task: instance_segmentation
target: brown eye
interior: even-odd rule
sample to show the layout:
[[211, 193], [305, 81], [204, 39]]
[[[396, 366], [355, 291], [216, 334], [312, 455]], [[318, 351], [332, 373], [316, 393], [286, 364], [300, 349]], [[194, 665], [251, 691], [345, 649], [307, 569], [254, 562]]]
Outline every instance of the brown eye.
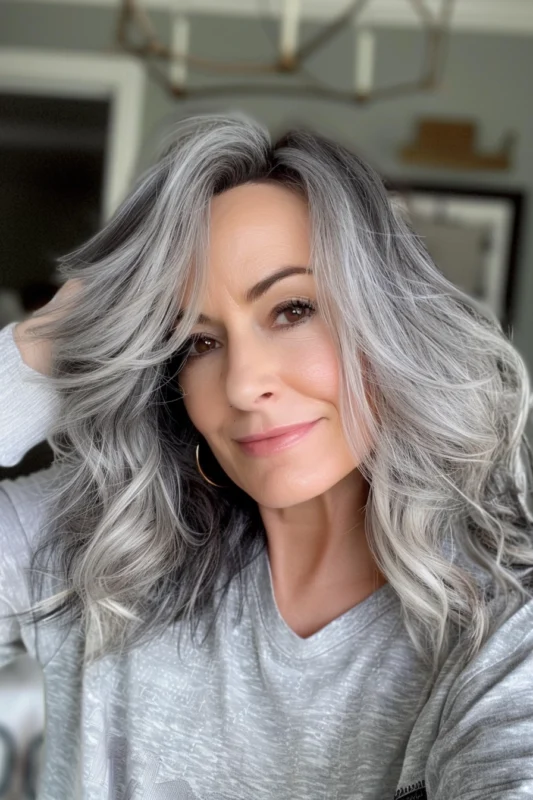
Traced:
[[[210, 346], [214, 341], [214, 340], [206, 336], [199, 335], [191, 338], [189, 351], [192, 356], [193, 357], [202, 355], [210, 350]], [[198, 345], [200, 345], [200, 349], [196, 349]]]
[[294, 298], [290, 301], [276, 307], [273, 312], [273, 316], [276, 318], [281, 315], [286, 315], [286, 320], [289, 320], [285, 327], [290, 327], [304, 321], [312, 316], [315, 312], [315, 306], [311, 301]]

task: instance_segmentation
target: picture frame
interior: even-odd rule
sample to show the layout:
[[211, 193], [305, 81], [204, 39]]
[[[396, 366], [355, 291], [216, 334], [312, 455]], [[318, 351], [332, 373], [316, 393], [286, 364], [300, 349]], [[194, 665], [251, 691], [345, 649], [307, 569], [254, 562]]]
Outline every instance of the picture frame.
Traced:
[[421, 235], [428, 250], [440, 271], [452, 282], [494, 313], [507, 334], [511, 331], [514, 320], [514, 305], [516, 297], [516, 278], [525, 200], [524, 191], [432, 184], [394, 178], [385, 180], [388, 192], [406, 213], [415, 232]]

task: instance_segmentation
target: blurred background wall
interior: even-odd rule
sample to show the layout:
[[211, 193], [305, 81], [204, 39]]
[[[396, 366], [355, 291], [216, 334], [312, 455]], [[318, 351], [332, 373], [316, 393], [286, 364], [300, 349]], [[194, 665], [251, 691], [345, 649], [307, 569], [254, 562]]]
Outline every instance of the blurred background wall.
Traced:
[[[148, 73], [143, 92], [136, 171], [148, 164], [155, 144], [172, 120], [197, 111], [242, 108], [260, 117], [275, 131], [302, 121], [356, 149], [387, 177], [436, 185], [522, 192], [524, 202], [513, 276], [514, 309], [512, 317], [513, 339], [532, 369], [533, 365], [533, 270], [531, 264], [533, 253], [533, 210], [527, 202], [533, 181], [533, 121], [530, 96], [530, 76], [533, 63], [533, 3], [529, 0], [503, 4], [488, 0], [467, 4], [479, 9], [479, 19], [472, 13], [471, 29], [453, 29], [446, 48], [446, 61], [441, 88], [386, 99], [364, 105], [349, 105], [313, 98], [254, 93], [188, 100], [172, 97]], [[30, 48], [36, 53], [109, 55], [114, 49], [118, 1], [110, 8], [97, 0], [47, 3], [3, 0], [0, 4], [0, 46]], [[267, 13], [270, 7], [280, 6], [272, 0], [243, 0], [226, 5], [245, 8], [246, 14], [213, 12], [190, 13], [189, 52], [203, 58], [232, 60], [267, 60], [275, 57], [279, 39], [278, 21]], [[471, 120], [477, 124], [477, 150], [484, 153], [497, 150], [504, 135], [513, 131], [518, 139], [508, 169], [471, 169], [403, 163], [398, 157], [399, 148], [415, 140], [417, 120], [428, 117], [450, 120]], [[414, 79], [420, 72], [424, 44], [419, 28], [385, 25], [375, 27], [376, 45], [373, 82], [376, 87]], [[354, 38], [349, 24], [307, 61], [307, 72], [324, 85], [348, 89], [353, 85]], [[188, 87], [228, 83], [228, 77], [188, 69]], [[150, 18], [162, 42], [170, 44], [169, 14], [150, 8]], [[98, 137], [97, 127], [104, 124], [104, 110], [91, 116], [82, 109], [75, 113], [87, 136], [91, 124], [95, 141]], [[501, 32], [487, 29], [482, 9], [492, 12], [497, 5], [501, 8]], [[72, 221], [66, 215], [57, 248], [58, 254], [76, 242], [66, 232]], [[322, 22], [315, 20], [301, 24], [300, 39], [312, 36]], [[95, 224], [96, 209], [85, 217], [78, 239]], [[39, 226], [47, 205], [43, 202], [39, 215], [32, 214], [32, 226]], [[296, 82], [291, 76], [273, 76], [268, 83]], [[25, 270], [32, 270], [32, 253], [27, 252]], [[98, 168], [93, 148], [92, 180]], [[256, 78], [245, 76], [238, 82], [253, 84]], [[3, 184], [9, 167], [4, 159], [2, 169]], [[225, 0], [209, 4], [214, 8], [226, 6]], [[3, 255], [2, 283], [7, 273]], [[8, 104], [0, 95], [0, 110]], [[100, 144], [100, 157], [106, 157]]]
[[[267, 123], [274, 133], [301, 122], [355, 149], [391, 181], [444, 189], [444, 195], [453, 187], [471, 199], [483, 191], [502, 202], [509, 195], [515, 224], [501, 243], [501, 262], [509, 272], [511, 307], [507, 322], [514, 342], [533, 373], [533, 208], [529, 200], [533, 182], [533, 117], [531, 106], [531, 76], [533, 72], [533, 2], [468, 1], [473, 11], [469, 27], [453, 28], [446, 46], [445, 68], [440, 88], [357, 105], [322, 98], [250, 91], [245, 93], [188, 99], [171, 96], [154, 74], [131, 55], [120, 54], [115, 43], [118, 3], [107, 5], [104, 0], [36, 2], [2, 0], [0, 8], [0, 326], [22, 318], [49, 300], [57, 285], [53, 259], [82, 242], [96, 231], [124, 194], [128, 182], [148, 164], [158, 140], [173, 121], [198, 111], [244, 109]], [[189, 25], [187, 52], [206, 59], [237, 60], [274, 60], [279, 40], [279, 21], [268, 12], [276, 5], [272, 0], [243, 0], [239, 3], [187, 3]], [[36, 691], [40, 677], [23, 661], [0, 679], [0, 799], [33, 798], [42, 710], [39, 694], [26, 692], [28, 684]], [[498, 152], [505, 135], [515, 135], [512, 156], [505, 168], [467, 168], [441, 163], [409, 163], [399, 157], [399, 149], [416, 141], [418, 121], [429, 118], [450, 122], [468, 120], [476, 125], [475, 153]], [[372, 82], [377, 87], [415, 79], [420, 73], [424, 43], [419, 28], [382, 21], [375, 29], [375, 57]], [[65, 75], [71, 56], [89, 60], [102, 83], [116, 68], [127, 87], [118, 130], [111, 103], [80, 86], [78, 92], [47, 92], [40, 84], [39, 58], [51, 59]], [[305, 63], [310, 82], [350, 91], [354, 80], [354, 33], [348, 24]], [[43, 441], [15, 467], [0, 468], [0, 478], [26, 474], [50, 464], [51, 451]], [[33, 53], [36, 91], [32, 93], [26, 74], [24, 91], [15, 91], [13, 77], [16, 54], [18, 47], [31, 79]], [[186, 86], [227, 85], [229, 78], [188, 68]], [[150, 8], [150, 19], [161, 42], [172, 44], [168, 12]], [[302, 20], [298, 36], [305, 41], [325, 23], [315, 18]], [[442, 234], [428, 218], [423, 230], [444, 256]], [[480, 223], [464, 245], [483, 252], [485, 229]], [[268, 78], [268, 84], [298, 83], [299, 77], [278, 75]], [[501, 14], [501, 26], [487, 26], [485, 14]], [[256, 85], [254, 76], [244, 76], [238, 83]], [[450, 271], [454, 268], [450, 238], [448, 255]], [[169, 69], [163, 62], [161, 72], [168, 75]]]

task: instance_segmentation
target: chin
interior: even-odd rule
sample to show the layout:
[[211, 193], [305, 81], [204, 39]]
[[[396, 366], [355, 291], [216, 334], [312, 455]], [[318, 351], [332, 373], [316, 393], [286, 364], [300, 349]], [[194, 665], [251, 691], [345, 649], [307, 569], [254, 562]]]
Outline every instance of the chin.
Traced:
[[303, 487], [292, 484], [290, 480], [285, 480], [283, 486], [279, 486], [270, 488], [264, 485], [256, 492], [248, 492], [259, 505], [274, 509], [279, 509], [288, 508], [308, 501], [319, 496], [331, 488], [330, 484], [322, 485], [315, 487]]

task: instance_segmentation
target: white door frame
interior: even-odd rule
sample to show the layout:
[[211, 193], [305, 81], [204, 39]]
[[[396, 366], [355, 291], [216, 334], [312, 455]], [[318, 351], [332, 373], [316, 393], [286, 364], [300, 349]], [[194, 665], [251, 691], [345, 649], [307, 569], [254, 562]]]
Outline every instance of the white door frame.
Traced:
[[17, 47], [0, 47], [0, 91], [21, 94], [36, 94], [80, 98], [108, 98], [110, 102], [110, 114], [104, 168], [104, 180], [102, 202], [102, 224], [107, 221], [127, 194], [135, 174], [142, 135], [142, 115], [146, 84], [145, 71], [137, 59], [124, 54], [76, 53], [76, 52]]

